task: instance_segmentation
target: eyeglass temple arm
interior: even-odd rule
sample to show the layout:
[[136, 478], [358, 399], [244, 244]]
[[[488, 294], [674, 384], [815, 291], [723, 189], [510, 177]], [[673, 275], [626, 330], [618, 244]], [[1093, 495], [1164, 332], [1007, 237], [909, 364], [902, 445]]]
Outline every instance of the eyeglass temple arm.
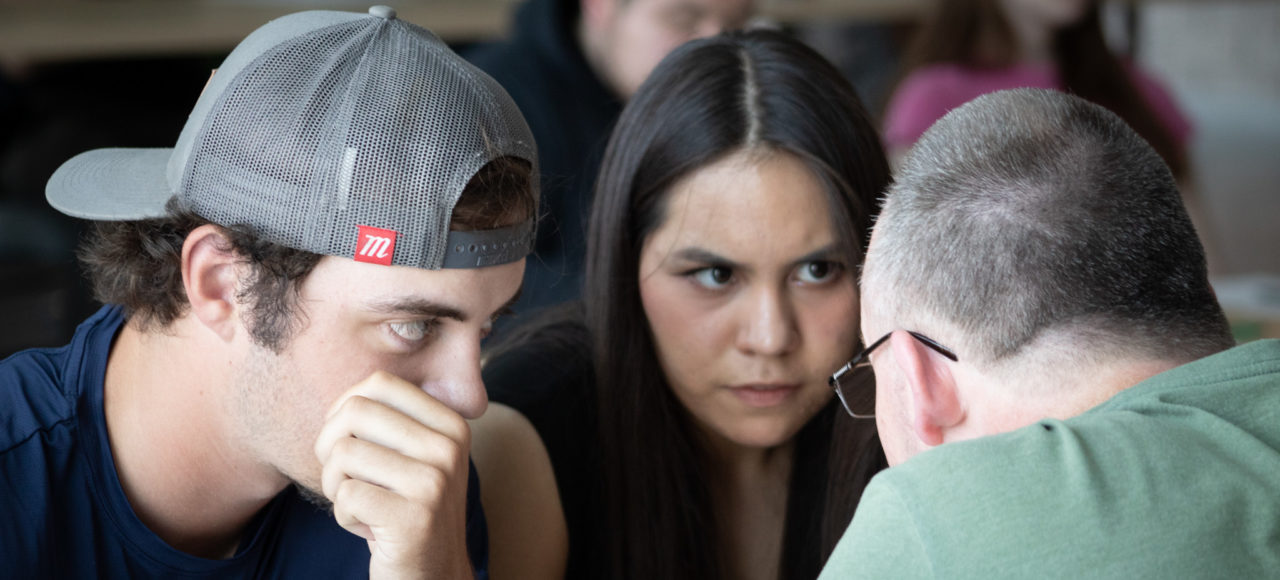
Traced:
[[908, 331], [912, 336], [945, 357], [954, 362], [958, 361], [958, 357], [954, 352], [930, 338], [922, 334], [912, 331]]
[[843, 376], [848, 373], [851, 372], [854, 367], [854, 361], [851, 361], [839, 369], [828, 378], [829, 387], [830, 386], [834, 388], [837, 387]]

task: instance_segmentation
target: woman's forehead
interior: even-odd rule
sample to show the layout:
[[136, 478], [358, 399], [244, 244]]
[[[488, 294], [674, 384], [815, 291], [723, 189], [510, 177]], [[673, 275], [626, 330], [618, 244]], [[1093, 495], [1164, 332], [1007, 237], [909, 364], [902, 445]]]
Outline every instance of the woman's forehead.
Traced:
[[694, 246], [738, 260], [769, 257], [799, 257], [836, 242], [823, 185], [800, 159], [788, 154], [761, 156], [736, 154], [700, 169], [678, 182], [669, 193], [664, 220], [646, 240], [646, 245], [669, 251], [679, 247]]

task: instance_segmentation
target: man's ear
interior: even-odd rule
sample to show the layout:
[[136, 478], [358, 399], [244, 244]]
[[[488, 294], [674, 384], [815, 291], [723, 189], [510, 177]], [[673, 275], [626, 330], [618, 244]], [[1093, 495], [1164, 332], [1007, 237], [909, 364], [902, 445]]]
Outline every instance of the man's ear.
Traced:
[[196, 228], [186, 237], [182, 250], [182, 276], [188, 302], [193, 316], [223, 340], [228, 341], [232, 339], [239, 323], [237, 295], [243, 260], [235, 253], [224, 229], [214, 225], [206, 224]]
[[944, 442], [947, 431], [963, 422], [965, 413], [955, 381], [946, 360], [905, 331], [899, 330], [891, 340], [895, 361], [905, 378], [913, 401], [911, 422], [913, 429], [920, 440], [930, 446], [936, 446]]

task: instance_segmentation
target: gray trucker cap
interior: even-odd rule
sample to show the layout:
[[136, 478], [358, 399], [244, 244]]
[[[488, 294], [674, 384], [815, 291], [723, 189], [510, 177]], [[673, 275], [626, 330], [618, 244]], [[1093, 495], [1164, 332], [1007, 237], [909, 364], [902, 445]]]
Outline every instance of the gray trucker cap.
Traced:
[[519, 225], [494, 230], [450, 231], [450, 217], [463, 189], [480, 167], [501, 156], [515, 157], [532, 163], [535, 194], [538, 181], [535, 142], [515, 103], [494, 80], [459, 57], [429, 31], [396, 18], [393, 9], [376, 5], [366, 14], [332, 11], [311, 11], [292, 14], [267, 23], [240, 42], [213, 76], [172, 149], [102, 149], [85, 152], [67, 161], [52, 176], [45, 191], [50, 204], [63, 213], [84, 219], [114, 221], [164, 217], [170, 197], [205, 219], [224, 226], [247, 226], [266, 240], [295, 249], [377, 263], [430, 269], [480, 267], [512, 262], [525, 257], [533, 247], [535, 215]]

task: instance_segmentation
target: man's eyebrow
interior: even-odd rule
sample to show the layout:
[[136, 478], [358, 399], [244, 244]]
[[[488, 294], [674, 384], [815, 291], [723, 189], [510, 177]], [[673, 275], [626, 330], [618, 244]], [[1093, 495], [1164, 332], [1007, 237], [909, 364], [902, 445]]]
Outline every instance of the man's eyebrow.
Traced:
[[501, 316], [505, 316], [514, 312], [513, 307], [519, 300], [523, 291], [523, 284], [507, 302], [503, 305], [492, 315], [491, 319], [496, 319]]
[[454, 307], [421, 298], [400, 298], [374, 302], [369, 305], [370, 309], [378, 313], [406, 315], [425, 318], [446, 318], [464, 322], [468, 319], [466, 313]]

